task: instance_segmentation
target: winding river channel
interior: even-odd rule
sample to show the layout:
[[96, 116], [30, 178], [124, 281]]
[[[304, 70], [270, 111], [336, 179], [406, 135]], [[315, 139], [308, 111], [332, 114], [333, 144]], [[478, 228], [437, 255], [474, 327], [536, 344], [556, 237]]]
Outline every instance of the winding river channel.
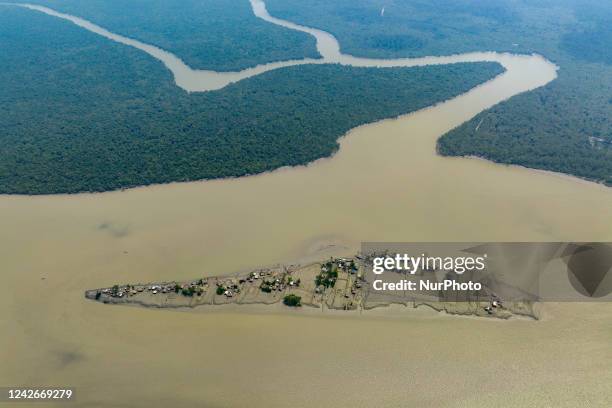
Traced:
[[34, 5], [26, 6], [70, 21], [105, 37], [140, 49], [163, 62], [173, 72], [177, 85], [191, 91], [207, 91], [280, 66], [335, 62], [359, 66], [409, 66], [471, 61], [498, 61], [506, 72], [458, 97], [408, 115], [353, 129], [343, 140], [336, 156], [303, 166], [243, 178], [162, 185], [98, 194], [43, 196], [0, 196], [0, 256], [3, 293], [0, 300], [0, 386], [71, 386], [76, 388], [77, 406], [220, 406], [492, 406], [561, 406], [605, 406], [612, 380], [610, 343], [612, 304], [543, 304], [541, 321], [518, 320], [503, 322], [438, 315], [428, 311], [393, 308], [361, 315], [300, 311], [294, 316], [273, 308], [166, 311], [100, 305], [83, 299], [83, 290], [123, 282], [143, 282], [226, 273], [257, 266], [355, 251], [361, 241], [612, 241], [612, 189], [570, 177], [475, 159], [439, 157], [434, 149], [439, 136], [503, 100], [544, 85], [556, 78], [556, 67], [542, 57], [489, 53], [411, 59], [373, 60], [344, 55], [332, 35], [269, 16], [262, 1], [251, 0], [255, 14], [266, 21], [315, 35], [322, 59], [278, 62], [230, 74], [192, 70], [171, 53], [107, 31], [87, 21]]
[[221, 72], [192, 69], [179, 58], [171, 53], [149, 44], [111, 32], [89, 21], [42, 6], [32, 4], [0, 3], [23, 7], [69, 21], [85, 29], [109, 39], [138, 49], [161, 61], [172, 72], [177, 85], [189, 92], [201, 92], [221, 89], [229, 84], [269, 71], [285, 67], [307, 64], [324, 64], [335, 63], [357, 67], [409, 67], [447, 64], [465, 62], [498, 62], [508, 70], [518, 69], [517, 64], [525, 70], [527, 60], [531, 70], [540, 71], [541, 75], [535, 81], [525, 84], [524, 88], [515, 87], [513, 92], [518, 93], [544, 85], [556, 77], [556, 66], [538, 55], [524, 56], [491, 52], [480, 52], [443, 56], [435, 56], [419, 58], [377, 59], [355, 57], [341, 53], [339, 44], [334, 36], [324, 31], [300, 25], [271, 16], [262, 0], [250, 0], [254, 14], [261, 19], [270, 23], [309, 34], [315, 37], [317, 49], [322, 58], [282, 61], [259, 65], [237, 72]]

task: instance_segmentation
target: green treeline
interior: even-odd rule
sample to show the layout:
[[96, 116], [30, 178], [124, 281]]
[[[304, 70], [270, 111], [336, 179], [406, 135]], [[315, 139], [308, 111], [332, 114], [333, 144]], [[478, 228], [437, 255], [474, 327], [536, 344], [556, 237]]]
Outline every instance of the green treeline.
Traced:
[[439, 152], [446, 155], [477, 155], [496, 161], [567, 173], [612, 185], [612, 2], [593, 0], [423, 0], [388, 1], [384, 0], [267, 0], [268, 8], [273, 15], [329, 31], [337, 37], [344, 52], [360, 56], [385, 57], [438, 55], [487, 50], [542, 54], [560, 66], [558, 79], [543, 88], [516, 96], [484, 113], [442, 137], [439, 142]]
[[219, 91], [189, 94], [176, 87], [169, 72], [158, 61], [139, 51], [107, 40], [59, 19], [17, 8], [0, 8], [0, 118], [0, 192], [26, 194], [67, 193], [110, 190], [140, 185], [246, 175], [289, 165], [303, 164], [331, 154], [338, 148], [336, 139], [355, 126], [419, 109], [459, 94], [502, 72], [500, 65], [489, 63], [394, 69], [351, 68], [334, 65], [310, 65], [277, 70], [237, 83]]
[[[598, 121], [592, 121], [592, 117], [576, 115], [568, 118], [563, 116], [564, 109], [572, 110], [573, 100], [564, 100], [562, 92], [555, 93], [550, 90], [543, 91], [537, 90], [530, 94], [525, 94], [492, 108], [440, 138], [438, 142], [438, 153], [445, 155], [476, 156], [483, 157], [502, 163], [520, 165], [570, 174], [587, 179], [600, 181], [612, 186], [612, 149], [608, 138], [589, 136], [602, 134], [598, 126], [607, 125]], [[539, 98], [559, 97], [555, 102], [541, 103]], [[541, 121], [542, 116], [556, 123], [550, 124]], [[555, 105], [552, 112], [546, 110], [551, 104]], [[559, 91], [556, 85], [553, 90]]]
[[50, 7], [56, 10], [87, 19], [112, 31], [159, 47], [175, 54], [194, 69], [206, 69], [220, 71], [237, 71], [263, 63], [307, 57], [319, 58], [314, 38], [306, 34], [267, 23], [254, 16], [248, 0], [36, 0], [30, 2]]
[[[511, 38], [512, 31], [509, 26], [509, 22], [515, 22], [520, 17], [509, 0], [404, 0], [400, 1], [376, 0], [266, 0], [267, 8], [272, 15], [330, 32], [337, 38], [344, 53], [375, 58], [404, 57], [413, 57], [427, 55], [443, 55], [488, 50], [501, 50], [514, 51], [523, 49], [514, 45], [516, 41]], [[507, 36], [494, 34], [499, 31], [504, 32]], [[518, 29], [513, 23], [511, 29]]]
[[601, 62], [609, 65], [612, 64], [612, 5], [594, 5], [584, 4], [577, 8], [575, 13], [578, 21], [562, 38], [561, 47], [575, 58], [590, 62]]

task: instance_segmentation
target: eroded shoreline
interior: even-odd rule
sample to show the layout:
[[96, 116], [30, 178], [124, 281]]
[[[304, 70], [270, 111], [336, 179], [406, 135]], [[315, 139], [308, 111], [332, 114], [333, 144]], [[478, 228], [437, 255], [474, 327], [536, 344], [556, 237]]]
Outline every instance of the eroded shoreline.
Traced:
[[464, 301], [452, 300], [457, 293], [448, 291], [389, 294], [382, 295], [374, 291], [360, 256], [348, 258], [331, 258], [325, 261], [302, 264], [279, 265], [231, 275], [203, 277], [187, 281], [171, 281], [115, 285], [111, 287], [86, 290], [85, 298], [106, 304], [127, 305], [163, 309], [191, 309], [199, 307], [227, 306], [284, 305], [284, 310], [301, 307], [323, 310], [362, 312], [394, 305], [402, 305], [408, 308], [428, 307], [438, 312], [456, 315], [509, 319], [515, 317], [527, 317], [537, 320], [538, 316], [533, 302], [505, 302], [486, 287], [483, 291], [469, 293]]

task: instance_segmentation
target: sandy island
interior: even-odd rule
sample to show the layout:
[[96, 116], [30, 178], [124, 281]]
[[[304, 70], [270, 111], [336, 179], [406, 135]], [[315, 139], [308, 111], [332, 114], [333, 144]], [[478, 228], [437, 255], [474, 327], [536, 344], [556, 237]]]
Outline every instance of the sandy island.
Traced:
[[367, 271], [368, 259], [358, 255], [352, 258], [331, 258], [325, 261], [302, 264], [279, 265], [231, 275], [198, 278], [188, 281], [173, 281], [130, 284], [117, 284], [111, 287], [87, 290], [84, 294], [86, 298], [107, 304], [119, 304], [158, 308], [186, 308], [234, 305], [282, 305], [285, 311], [300, 307], [313, 309], [362, 312], [394, 305], [401, 305], [413, 308], [424, 306], [440, 312], [456, 315], [487, 317], [506, 319], [519, 316], [539, 319], [533, 302], [524, 301], [505, 301], [487, 288], [462, 295], [460, 302], [452, 291], [383, 293], [373, 290]]

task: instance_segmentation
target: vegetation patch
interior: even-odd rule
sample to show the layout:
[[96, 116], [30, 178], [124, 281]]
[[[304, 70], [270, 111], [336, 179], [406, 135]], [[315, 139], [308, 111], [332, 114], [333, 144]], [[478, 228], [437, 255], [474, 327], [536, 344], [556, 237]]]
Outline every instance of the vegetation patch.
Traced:
[[318, 288], [320, 286], [327, 288], [334, 287], [338, 277], [338, 266], [332, 259], [321, 266], [321, 273], [316, 276], [315, 280], [315, 284]]
[[283, 302], [286, 306], [293, 307], [300, 307], [301, 305], [301, 297], [293, 294], [291, 294], [284, 296], [283, 301]]

